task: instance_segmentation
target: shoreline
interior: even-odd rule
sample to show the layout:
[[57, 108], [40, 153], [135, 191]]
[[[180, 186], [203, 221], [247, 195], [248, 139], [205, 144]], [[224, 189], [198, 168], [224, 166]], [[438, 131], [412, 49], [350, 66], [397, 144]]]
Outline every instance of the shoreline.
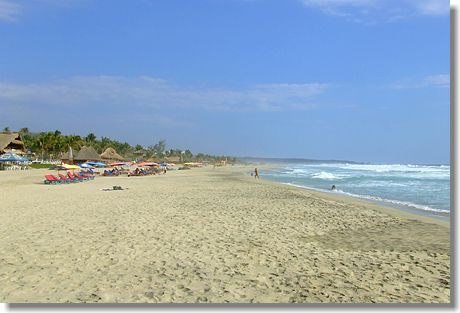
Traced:
[[[382, 199], [383, 200], [376, 199], [372, 199], [373, 196], [369, 196], [357, 195], [345, 192], [332, 192], [329, 190], [312, 187], [284, 182], [269, 178], [265, 178], [266, 180], [296, 188], [304, 189], [314, 191], [328, 195], [342, 197], [342, 196], [375, 204], [391, 209], [395, 209], [402, 212], [412, 215], [433, 219], [450, 223], [450, 212], [448, 213], [426, 210], [421, 209], [413, 205], [407, 204], [401, 204], [391, 202], [400, 200]], [[269, 171], [275, 168], [283, 168], [278, 164], [271, 164], [266, 166], [266, 168], [263, 164], [261, 168]]]

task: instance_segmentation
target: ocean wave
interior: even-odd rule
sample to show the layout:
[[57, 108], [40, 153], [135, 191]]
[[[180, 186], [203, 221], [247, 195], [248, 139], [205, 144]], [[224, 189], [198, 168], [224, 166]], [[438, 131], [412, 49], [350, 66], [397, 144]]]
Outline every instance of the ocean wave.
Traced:
[[362, 188], [360, 187], [366, 188], [370, 188], [381, 187], [385, 188], [392, 187], [404, 187], [402, 188], [409, 187], [417, 187], [420, 185], [410, 182], [406, 182], [402, 183], [390, 181], [377, 181], [379, 180], [372, 181], [366, 180], [368, 181], [361, 181], [351, 182], [347, 184], [347, 186], [357, 188], [355, 187]]
[[405, 206], [415, 208], [420, 210], [446, 214], [450, 214], [450, 211], [441, 209], [433, 208], [429, 206], [412, 203], [412, 202], [396, 200], [392, 199], [388, 199], [375, 196], [365, 195], [359, 195], [342, 191], [343, 190], [337, 190], [338, 193], [340, 193], [355, 197], [371, 200], [381, 202], [393, 204], [401, 206]]
[[343, 169], [350, 170], [367, 171], [371, 171], [379, 173], [388, 172], [410, 172], [431, 173], [436, 172], [446, 174], [450, 174], [450, 166], [443, 165], [439, 166], [416, 165], [406, 164], [408, 165], [400, 164], [389, 164], [385, 165], [369, 164], [342, 164], [337, 166], [338, 168]]
[[281, 171], [277, 173], [287, 175], [302, 176], [307, 176], [309, 175], [311, 171], [297, 168], [286, 168], [282, 171]]
[[396, 200], [392, 199], [388, 199], [375, 196], [367, 195], [360, 195], [351, 193], [338, 189], [334, 191], [323, 189], [311, 187], [290, 183], [284, 183], [284, 184], [301, 188], [314, 190], [324, 192], [337, 193], [358, 198], [391, 204], [405, 207], [414, 208], [419, 210], [432, 212], [444, 214], [450, 214], [450, 210], [439, 209], [424, 205], [414, 203], [407, 201]]
[[328, 172], [320, 171], [322, 172], [312, 174], [311, 177], [313, 178], [327, 180], [339, 180], [347, 177], [346, 175], [336, 174], [335, 174]]

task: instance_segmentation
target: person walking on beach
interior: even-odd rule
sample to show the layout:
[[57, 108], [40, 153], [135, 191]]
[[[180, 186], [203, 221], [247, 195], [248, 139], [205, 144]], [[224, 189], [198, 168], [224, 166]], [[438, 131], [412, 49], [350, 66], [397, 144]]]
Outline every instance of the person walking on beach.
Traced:
[[259, 175], [258, 170], [259, 169], [255, 168], [254, 173], [255, 179], [259, 179]]

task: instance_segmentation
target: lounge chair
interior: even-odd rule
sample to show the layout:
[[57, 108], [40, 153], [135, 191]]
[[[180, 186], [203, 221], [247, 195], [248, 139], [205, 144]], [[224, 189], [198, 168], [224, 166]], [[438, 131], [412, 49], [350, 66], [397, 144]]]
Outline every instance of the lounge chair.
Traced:
[[80, 181], [81, 182], [85, 180], [83, 177], [79, 177], [76, 175], [70, 172], [67, 172], [67, 177], [71, 179]]
[[62, 174], [59, 174], [59, 176], [61, 179], [62, 180], [68, 183], [70, 183], [79, 182], [75, 179], [71, 179], [68, 177]]
[[47, 184], [58, 184], [62, 183], [62, 181], [54, 176], [49, 174], [50, 175], [45, 175], [45, 178], [44, 183]]
[[95, 176], [87, 172], [80, 172], [77, 177], [82, 177], [90, 180], [94, 180], [94, 178]]

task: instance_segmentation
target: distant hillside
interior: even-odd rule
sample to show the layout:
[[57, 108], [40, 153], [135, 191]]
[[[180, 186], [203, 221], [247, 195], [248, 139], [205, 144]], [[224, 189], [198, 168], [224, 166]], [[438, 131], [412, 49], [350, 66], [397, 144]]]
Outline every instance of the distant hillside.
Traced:
[[237, 158], [240, 162], [251, 163], [292, 163], [313, 164], [336, 163], [360, 164], [364, 164], [366, 163], [344, 160], [316, 160], [312, 159], [292, 158], [272, 158], [250, 157], [237, 157]]

